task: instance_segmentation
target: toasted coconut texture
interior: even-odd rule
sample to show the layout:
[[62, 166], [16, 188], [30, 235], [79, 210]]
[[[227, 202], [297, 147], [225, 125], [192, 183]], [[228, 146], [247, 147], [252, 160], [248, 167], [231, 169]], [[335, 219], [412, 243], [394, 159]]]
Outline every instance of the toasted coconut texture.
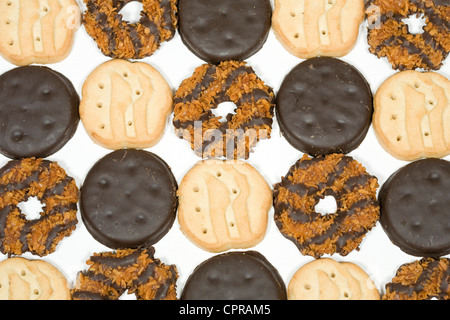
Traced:
[[[440, 0], [369, 0], [366, 4], [366, 14], [369, 22], [368, 31], [368, 37], [369, 51], [379, 57], [386, 57], [394, 69], [409, 70], [420, 68], [426, 70], [439, 70], [450, 49], [450, 6], [448, 1]], [[408, 25], [402, 20], [414, 15], [419, 16], [423, 14], [427, 25], [423, 27], [423, 33], [414, 34], [409, 32]]]
[[[132, 59], [139, 59], [152, 55], [160, 46], [162, 42], [171, 40], [175, 34], [177, 26], [177, 0], [120, 0], [116, 1], [110, 0], [83, 0], [87, 8], [84, 14], [83, 21], [84, 26], [87, 32], [95, 41], [100, 49], [105, 55], [113, 58]], [[143, 4], [143, 9], [140, 20], [135, 23], [130, 23], [124, 20], [122, 15], [119, 13], [124, 6], [133, 1], [137, 1]]]
[[[319, 258], [323, 255], [337, 253], [343, 256], [358, 248], [364, 237], [376, 224], [380, 217], [379, 205], [375, 195], [378, 185], [377, 178], [368, 174], [363, 166], [351, 157], [341, 154], [334, 154], [312, 158], [305, 154], [302, 158], [293, 165], [282, 181], [274, 186], [274, 216], [276, 224], [284, 236], [294, 242], [302, 254]], [[335, 213], [323, 214], [316, 212], [315, 207], [324, 196], [332, 196], [336, 199], [337, 209]]]
[[[197, 155], [203, 158], [214, 157], [225, 157], [229, 159], [248, 158], [259, 139], [266, 139], [270, 138], [275, 101], [273, 90], [262, 81], [255, 73], [253, 69], [244, 62], [232, 61], [225, 61], [217, 65], [205, 64], [197, 68], [192, 76], [181, 83], [175, 95], [174, 102], [174, 117], [173, 121], [176, 135], [190, 142], [191, 147]], [[223, 119], [212, 112], [223, 102], [233, 102], [236, 106], [234, 114], [230, 113]]]
[[441, 300], [450, 300], [450, 258], [439, 258], [427, 257], [409, 263], [403, 264], [397, 271], [395, 276], [390, 283], [386, 284], [386, 291], [382, 298], [384, 300], [425, 300], [433, 298]]
[[138, 300], [177, 300], [176, 286], [176, 282], [178, 278], [177, 270], [175, 265], [166, 265], [154, 258], [155, 249], [149, 245], [148, 247], [140, 247], [133, 249], [121, 249], [111, 252], [94, 253], [87, 262], [89, 269], [78, 274], [76, 283], [72, 291], [72, 300], [117, 300], [127, 289], [129, 294], [134, 294]]
[[[77, 221], [77, 204], [79, 196], [79, 190], [73, 178], [68, 176], [64, 170], [57, 163], [46, 160], [33, 158], [24, 158], [26, 159], [9, 161], [0, 171], [0, 251], [5, 254], [12, 255], [20, 255], [27, 252], [41, 256], [54, 252], [58, 243], [65, 237], [69, 236], [76, 227]], [[17, 204], [27, 201], [30, 197], [34, 197], [44, 205], [39, 219], [30, 220], [21, 211]]]

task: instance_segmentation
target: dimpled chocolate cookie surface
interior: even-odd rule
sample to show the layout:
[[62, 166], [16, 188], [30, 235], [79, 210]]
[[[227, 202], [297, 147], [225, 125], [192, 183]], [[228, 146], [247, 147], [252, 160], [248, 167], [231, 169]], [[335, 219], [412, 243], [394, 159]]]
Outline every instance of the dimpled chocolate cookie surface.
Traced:
[[170, 168], [165, 161], [153, 153], [142, 150], [128, 149], [123, 149], [110, 153], [95, 163], [88, 173], [81, 189], [80, 200], [80, 208], [83, 221], [87, 229], [96, 240], [113, 249], [136, 247], [140, 245], [152, 245], [161, 239], [169, 230], [172, 226], [175, 218], [178, 202], [176, 194], [178, 186]]
[[273, 265], [261, 254], [256, 251], [235, 251], [214, 256], [198, 265], [188, 279], [183, 289], [181, 300], [287, 300], [286, 287], [280, 275]]
[[182, 41], [197, 57], [207, 62], [215, 64], [225, 60], [243, 60], [251, 56], [261, 49], [267, 39], [271, 24], [272, 8], [269, 0], [180, 0], [178, 6], [179, 30]]
[[284, 79], [277, 94], [277, 102], [276, 113], [282, 134], [293, 147], [305, 153], [315, 156], [336, 153], [348, 153], [358, 147], [364, 139], [370, 126], [373, 112], [372, 93], [369, 85], [361, 73], [350, 64], [335, 58], [321, 57], [306, 60], [300, 63], [289, 72]]
[[450, 185], [450, 162], [442, 159], [427, 158], [413, 162], [399, 169], [389, 177], [380, 190], [379, 197], [381, 212], [380, 222], [391, 241], [403, 251], [414, 256], [427, 257], [443, 256], [450, 253], [450, 199], [449, 195]]
[[10, 70], [0, 76], [0, 152], [7, 157], [14, 158], [38, 157], [44, 158], [60, 150], [75, 134], [79, 121], [78, 107], [79, 103], [79, 97], [71, 82], [63, 75], [49, 68], [40, 66], [26, 66]]

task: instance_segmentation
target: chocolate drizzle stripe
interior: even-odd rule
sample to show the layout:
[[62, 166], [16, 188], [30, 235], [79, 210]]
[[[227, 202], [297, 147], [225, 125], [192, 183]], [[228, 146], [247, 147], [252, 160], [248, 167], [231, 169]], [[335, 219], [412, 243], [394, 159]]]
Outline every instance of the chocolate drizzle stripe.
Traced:
[[197, 83], [197, 84], [192, 90], [189, 94], [184, 97], [178, 97], [173, 100], [175, 104], [183, 102], [184, 103], [192, 102], [193, 100], [197, 100], [200, 96], [201, 92], [210, 86], [211, 84], [215, 79], [214, 74], [215, 74], [217, 69], [215, 65], [210, 65], [207, 69], [202, 79], [203, 80]]
[[[91, 257], [91, 261], [95, 263], [98, 263], [103, 265], [106, 267], [115, 269], [116, 268], [126, 268], [131, 266], [136, 263], [141, 253], [141, 252], [137, 250], [135, 251], [134, 251], [128, 255], [121, 257], [98, 256], [95, 256]], [[153, 248], [152, 251], [148, 252], [149, 256], [153, 256], [154, 250]]]
[[67, 185], [68, 186], [74, 180], [72, 177], [66, 176], [63, 180], [59, 182], [52, 188], [47, 189], [43, 194], [42, 196], [42, 200], [45, 200], [53, 196], [58, 195], [62, 195]]
[[[36, 169], [31, 172], [21, 181], [15, 182], [11, 182], [5, 185], [0, 185], [0, 195], [3, 195], [4, 193], [16, 190], [22, 190], [27, 188], [34, 182], [38, 182], [40, 174], [44, 171], [49, 170], [50, 166], [50, 161], [44, 160], [38, 165]], [[8, 171], [4, 171], [0, 174], [2, 176], [14, 168], [16, 168], [21, 163], [14, 163], [15, 167], [8, 167]]]
[[161, 0], [161, 5], [163, 22], [162, 24], [164, 29], [168, 30], [172, 36], [173, 37], [175, 33], [175, 29], [174, 29], [172, 17], [171, 12], [171, 5], [170, 0]]
[[155, 42], [158, 46], [161, 42], [161, 40], [158, 27], [155, 23], [154, 21], [150, 20], [151, 19], [147, 16], [149, 15], [143, 15], [139, 21], [142, 25], [150, 30], [150, 32], [154, 37], [154, 44]]

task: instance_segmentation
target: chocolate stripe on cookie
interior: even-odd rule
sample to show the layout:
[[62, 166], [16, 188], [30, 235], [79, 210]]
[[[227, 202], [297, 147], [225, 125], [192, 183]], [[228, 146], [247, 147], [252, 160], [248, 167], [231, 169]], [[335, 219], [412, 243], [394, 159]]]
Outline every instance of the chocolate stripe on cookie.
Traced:
[[206, 71], [202, 79], [202, 81], [198, 82], [191, 92], [184, 97], [178, 97], [174, 99], [174, 103], [176, 104], [182, 102], [186, 103], [191, 102], [194, 100], [197, 100], [200, 96], [201, 92], [210, 86], [211, 84], [215, 79], [214, 75], [215, 75], [217, 69], [215, 65], [210, 65], [206, 70]]
[[164, 29], [169, 31], [171, 35], [171, 36], [168, 40], [174, 37], [175, 33], [175, 30], [173, 21], [171, 13], [171, 5], [170, 0], [161, 0], [161, 5], [163, 22], [162, 24]]

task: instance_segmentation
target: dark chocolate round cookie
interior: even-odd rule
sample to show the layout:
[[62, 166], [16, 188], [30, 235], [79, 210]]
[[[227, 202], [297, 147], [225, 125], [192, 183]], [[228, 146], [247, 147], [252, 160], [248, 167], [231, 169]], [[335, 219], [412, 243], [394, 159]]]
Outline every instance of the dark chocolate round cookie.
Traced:
[[254, 54], [262, 48], [268, 36], [271, 24], [272, 8], [269, 0], [180, 0], [178, 5], [179, 31], [183, 43], [197, 56], [204, 61], [215, 64], [227, 60], [244, 60]]
[[78, 95], [70, 80], [60, 73], [44, 66], [25, 66], [13, 69], [0, 76], [0, 152], [4, 155], [11, 158], [22, 158], [31, 157], [44, 158], [60, 150], [75, 134], [79, 121], [78, 109], [80, 100]]
[[427, 158], [413, 162], [401, 168], [390, 176], [380, 189], [379, 198], [381, 214], [380, 222], [391, 241], [403, 251], [414, 256], [429, 257], [443, 256], [450, 253], [450, 162], [442, 159]]
[[286, 300], [287, 296], [285, 284], [278, 272], [270, 262], [261, 254], [255, 251], [234, 251], [227, 253], [216, 255], [197, 266], [186, 282], [181, 295], [181, 300]]
[[153, 153], [142, 150], [128, 149], [121, 149], [113, 152], [100, 159], [89, 171], [81, 188], [80, 201], [80, 210], [83, 221], [87, 229], [96, 240], [113, 249], [136, 247], [140, 245], [152, 245], [161, 239], [171, 228], [175, 219], [178, 203], [177, 194], [177, 182], [165, 161]]
[[315, 156], [336, 153], [349, 153], [360, 145], [366, 135], [371, 123], [373, 108], [373, 99], [370, 87], [366, 80], [359, 71], [349, 64], [338, 59], [327, 57], [319, 57], [303, 61], [291, 70], [284, 79], [277, 94], [276, 113], [282, 134], [291, 145], [302, 152]]

